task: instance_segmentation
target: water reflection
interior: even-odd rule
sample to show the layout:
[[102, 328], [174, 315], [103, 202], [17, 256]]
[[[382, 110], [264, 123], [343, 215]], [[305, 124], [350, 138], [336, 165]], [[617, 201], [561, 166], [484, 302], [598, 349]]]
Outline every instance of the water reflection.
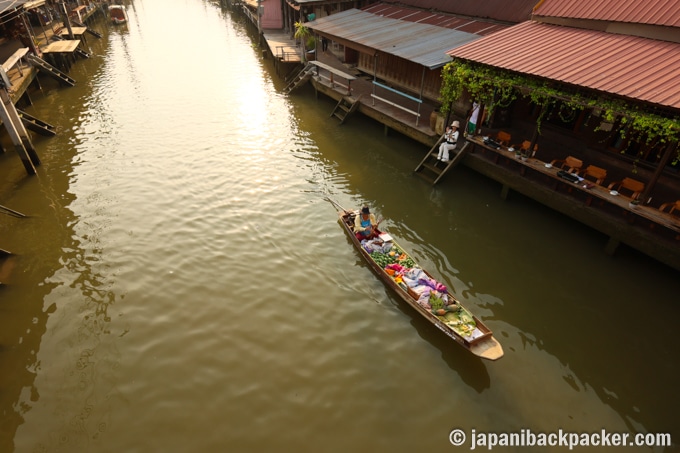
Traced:
[[[59, 124], [62, 134], [39, 145], [45, 163], [39, 176], [12, 192], [16, 206], [34, 205], [37, 215], [28, 228], [11, 232], [22, 247], [21, 278], [0, 293], [17, 314], [17, 329], [0, 329], [13, 334], [0, 356], [16, 344], [21, 353], [11, 364], [21, 382], [10, 385], [12, 400], [2, 400], [3, 413], [11, 414], [17, 451], [50, 450], [274, 451], [282, 445], [302, 451], [450, 451], [447, 436], [452, 424], [500, 431], [528, 426], [535, 430], [608, 428], [670, 431], [678, 396], [671, 392], [678, 340], [673, 333], [675, 281], [672, 274], [634, 258], [602, 256], [597, 245], [602, 238], [517, 196], [503, 202], [496, 184], [461, 166], [440, 187], [432, 188], [411, 174], [425, 150], [399, 136], [384, 137], [381, 125], [353, 118], [341, 127], [327, 117], [335, 104], [308, 91], [286, 99], [278, 94], [271, 64], [259, 59], [240, 20], [197, 0], [180, 2], [136, 1], [127, 32], [106, 26], [111, 35], [91, 43], [101, 58], [77, 63], [90, 81], [72, 89], [46, 92], [33, 105], [39, 116]], [[506, 357], [492, 364], [475, 358], [409, 309], [365, 265], [349, 242], [326, 195], [351, 208], [368, 203], [384, 221], [385, 228], [489, 325], [506, 350]], [[185, 84], [155, 49], [169, 45], [166, 22], [153, 26], [166, 13], [216, 46], [196, 54], [197, 86]], [[187, 55], [197, 39], [188, 36], [178, 47]], [[655, 385], [639, 386], [649, 380], [649, 369], [659, 370]]]

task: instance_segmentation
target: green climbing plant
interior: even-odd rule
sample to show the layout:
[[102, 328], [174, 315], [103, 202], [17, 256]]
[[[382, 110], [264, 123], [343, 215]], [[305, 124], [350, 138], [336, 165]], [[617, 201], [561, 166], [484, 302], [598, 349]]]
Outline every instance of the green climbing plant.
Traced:
[[[471, 99], [484, 103], [491, 113], [497, 106], [506, 107], [520, 96], [527, 98], [541, 109], [537, 122], [539, 133], [542, 122], [548, 113], [559, 104], [558, 114], [564, 119], [569, 118], [584, 108], [598, 110], [602, 121], [614, 124], [618, 119], [623, 135], [627, 131], [640, 132], [646, 139], [647, 143], [658, 142], [662, 143], [677, 142], [680, 138], [680, 117], [676, 115], [665, 115], [644, 109], [638, 104], [610, 96], [601, 96], [597, 98], [568, 89], [551, 81], [514, 73], [495, 67], [455, 59], [442, 69], [442, 84], [440, 99], [444, 113], [466, 92]], [[680, 158], [680, 148], [677, 157]]]

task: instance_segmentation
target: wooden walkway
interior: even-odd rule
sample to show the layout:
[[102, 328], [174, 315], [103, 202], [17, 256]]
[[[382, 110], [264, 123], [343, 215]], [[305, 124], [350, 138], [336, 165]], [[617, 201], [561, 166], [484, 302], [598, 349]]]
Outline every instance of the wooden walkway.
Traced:
[[[326, 53], [318, 52], [316, 57], [322, 72], [322, 77], [314, 81], [319, 85], [323, 85], [332, 91], [329, 95], [336, 93], [332, 97], [337, 100], [347, 95], [347, 86], [351, 84], [351, 97], [360, 98], [360, 112], [428, 146], [432, 146], [440, 137], [430, 126], [430, 117], [435, 107], [426, 100], [419, 104], [415, 101], [383, 88], [376, 89], [381, 100], [373, 98], [374, 86], [372, 77], [365, 75], [352, 66], [344, 64], [329, 49]], [[340, 77], [336, 77], [331, 81], [328, 73], [323, 78], [323, 68], [331, 67], [337, 70], [335, 74], [341, 72], [353, 76], [352, 80], [344, 80]], [[418, 111], [419, 108], [419, 118], [408, 111]]]
[[272, 53], [272, 57], [287, 62], [301, 62], [300, 53], [300, 49], [294, 38], [290, 38], [289, 34], [279, 30], [269, 31], [265, 30], [263, 34], [268, 46]]

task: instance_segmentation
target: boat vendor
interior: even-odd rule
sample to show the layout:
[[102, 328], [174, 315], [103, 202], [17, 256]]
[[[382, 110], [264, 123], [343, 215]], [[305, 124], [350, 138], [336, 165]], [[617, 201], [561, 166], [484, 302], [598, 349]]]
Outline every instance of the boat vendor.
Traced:
[[368, 207], [364, 205], [359, 215], [355, 217], [354, 231], [358, 240], [371, 239], [375, 237], [379, 234], [378, 228], [378, 223], [375, 216], [370, 211]]

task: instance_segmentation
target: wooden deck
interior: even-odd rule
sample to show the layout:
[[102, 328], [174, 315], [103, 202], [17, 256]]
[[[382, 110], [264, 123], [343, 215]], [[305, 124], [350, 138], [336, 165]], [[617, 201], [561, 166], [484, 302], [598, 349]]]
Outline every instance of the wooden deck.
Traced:
[[264, 37], [273, 57], [282, 61], [294, 63], [299, 63], [301, 62], [299, 46], [296, 44], [296, 40], [292, 38], [288, 34], [278, 30], [274, 31], [265, 31], [263, 33]]
[[[500, 183], [502, 197], [506, 198], [512, 189], [607, 235], [606, 253], [613, 254], [620, 243], [624, 243], [680, 271], [680, 240], [674, 219], [661, 221], [652, 206], [634, 212], [618, 202], [608, 203], [600, 200], [606, 207], [591, 206], [590, 197], [579, 197], [580, 191], [570, 190], [569, 184], [549, 179], [547, 183], [540, 178], [528, 177], [532, 174], [547, 177], [540, 171], [528, 172], [512, 158], [497, 159], [497, 153], [471, 151], [461, 160], [466, 166]], [[401, 96], [387, 86], [375, 85], [371, 76], [360, 72], [353, 66], [342, 63], [342, 56], [330, 48], [325, 52], [318, 51], [313, 57], [319, 70], [310, 80], [315, 89], [337, 101], [349, 96], [359, 101], [361, 113], [385, 125], [385, 133], [394, 130], [431, 148], [441, 138], [430, 125], [430, 118], [435, 108], [435, 104], [409, 96]], [[551, 131], [549, 125], [544, 125], [539, 140], [540, 148], [536, 156], [538, 162], [549, 162], [553, 159], [562, 159], [576, 150], [586, 154], [584, 162], [609, 169], [609, 182], [638, 171], [628, 163], [607, 154], [590, 150], [576, 137], [572, 137], [562, 131]], [[655, 204], [680, 198], [678, 188], [680, 184], [677, 178], [671, 177], [657, 181], [654, 192]], [[521, 124], [521, 118], [514, 118], [517, 124], [512, 128], [505, 128], [513, 137], [513, 144], [529, 139], [536, 124]], [[265, 35], [271, 48], [288, 48], [300, 54], [294, 40], [285, 35], [277, 37], [275, 33]], [[485, 126], [483, 135], [495, 136], [499, 129], [492, 129]], [[433, 116], [440, 125], [444, 120], [441, 115]], [[457, 119], [464, 123], [464, 118], [448, 117], [449, 121]], [[639, 175], [641, 180], [648, 180], [650, 175]]]
[[[439, 139], [439, 135], [430, 126], [430, 116], [436, 107], [426, 100], [420, 103], [383, 88], [376, 88], [371, 77], [362, 73], [352, 66], [344, 64], [329, 50], [325, 53], [319, 51], [316, 56], [319, 68], [322, 68], [321, 77], [314, 78], [313, 83], [316, 89], [338, 101], [347, 94], [347, 86], [351, 84], [351, 95], [356, 98], [361, 97], [359, 111], [369, 117], [402, 134], [431, 147]], [[323, 70], [329, 68], [334, 68], [336, 76], [331, 82], [327, 72], [325, 78]], [[353, 77], [351, 81], [338, 76], [340, 72]], [[419, 116], [415, 116], [412, 112], [418, 112]], [[378, 99], [372, 96], [377, 92]]]

